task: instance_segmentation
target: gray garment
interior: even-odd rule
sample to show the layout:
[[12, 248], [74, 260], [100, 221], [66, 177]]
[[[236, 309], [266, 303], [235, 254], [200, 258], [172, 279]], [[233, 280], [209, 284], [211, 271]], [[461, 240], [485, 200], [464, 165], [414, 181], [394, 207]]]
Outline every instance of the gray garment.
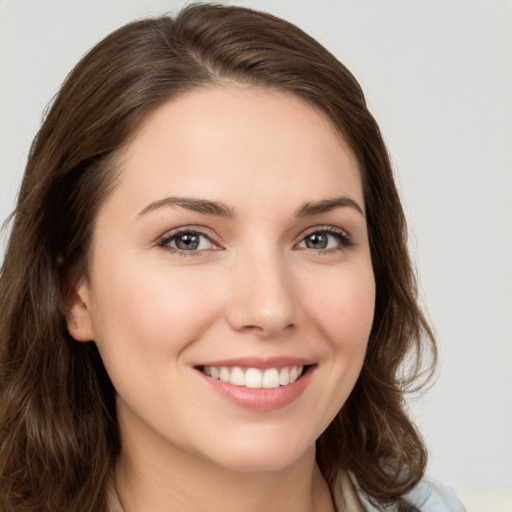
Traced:
[[[415, 488], [406, 495], [406, 499], [421, 512], [466, 512], [464, 508], [452, 490], [440, 483], [434, 480], [424, 478]], [[109, 512], [123, 512], [113, 485], [112, 484], [109, 494]], [[359, 496], [366, 512], [381, 512], [366, 501], [363, 496]]]
[[[460, 502], [453, 491], [448, 487], [432, 479], [424, 478], [408, 493], [404, 496], [409, 503], [413, 505], [421, 512], [466, 512], [464, 507]], [[366, 512], [381, 512], [368, 503], [362, 495], [360, 497]]]

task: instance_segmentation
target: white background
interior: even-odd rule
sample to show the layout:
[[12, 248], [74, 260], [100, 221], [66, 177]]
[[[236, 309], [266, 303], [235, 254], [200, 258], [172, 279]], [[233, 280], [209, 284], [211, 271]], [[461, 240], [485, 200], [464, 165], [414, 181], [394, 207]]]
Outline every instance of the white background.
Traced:
[[[234, 2], [272, 12], [294, 22], [317, 38], [354, 72], [360, 81], [390, 149], [411, 228], [411, 245], [418, 263], [423, 297], [438, 337], [441, 363], [439, 379], [431, 392], [413, 401], [411, 407], [431, 450], [430, 474], [450, 484], [465, 487], [512, 486], [512, 173], [512, 1], [504, 0], [254, 0]], [[175, 9], [187, 2], [153, 0], [0, 0], [0, 220], [12, 210], [30, 143], [40, 123], [44, 108], [80, 55], [115, 28], [135, 18]]]

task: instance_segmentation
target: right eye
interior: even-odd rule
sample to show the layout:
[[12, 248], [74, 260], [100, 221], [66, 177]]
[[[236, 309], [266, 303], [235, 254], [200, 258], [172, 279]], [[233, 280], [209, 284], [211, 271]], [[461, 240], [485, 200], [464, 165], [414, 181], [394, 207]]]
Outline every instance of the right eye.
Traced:
[[162, 247], [167, 247], [177, 252], [190, 252], [188, 253], [198, 252], [215, 248], [214, 243], [205, 235], [201, 233], [193, 231], [181, 231], [166, 236], [158, 242], [158, 245]]

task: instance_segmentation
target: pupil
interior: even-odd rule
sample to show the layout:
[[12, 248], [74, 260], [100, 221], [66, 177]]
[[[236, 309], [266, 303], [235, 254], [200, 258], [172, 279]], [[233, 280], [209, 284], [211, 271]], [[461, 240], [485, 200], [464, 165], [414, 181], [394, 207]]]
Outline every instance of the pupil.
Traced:
[[319, 249], [323, 249], [327, 247], [327, 244], [328, 240], [326, 234], [317, 233], [311, 235], [307, 237], [306, 241], [306, 245], [308, 248]]
[[199, 236], [194, 234], [186, 234], [182, 235], [176, 239], [176, 245], [179, 249], [184, 250], [193, 250], [198, 248], [199, 244]]

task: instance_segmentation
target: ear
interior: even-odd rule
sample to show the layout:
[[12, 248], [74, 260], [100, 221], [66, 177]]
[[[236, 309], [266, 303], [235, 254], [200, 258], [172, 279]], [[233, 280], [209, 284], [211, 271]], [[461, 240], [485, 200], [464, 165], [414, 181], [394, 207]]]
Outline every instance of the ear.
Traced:
[[70, 291], [66, 302], [68, 306], [67, 327], [69, 334], [76, 340], [82, 342], [91, 341], [95, 339], [90, 308], [90, 295], [88, 286], [85, 282], [81, 282], [77, 287]]

